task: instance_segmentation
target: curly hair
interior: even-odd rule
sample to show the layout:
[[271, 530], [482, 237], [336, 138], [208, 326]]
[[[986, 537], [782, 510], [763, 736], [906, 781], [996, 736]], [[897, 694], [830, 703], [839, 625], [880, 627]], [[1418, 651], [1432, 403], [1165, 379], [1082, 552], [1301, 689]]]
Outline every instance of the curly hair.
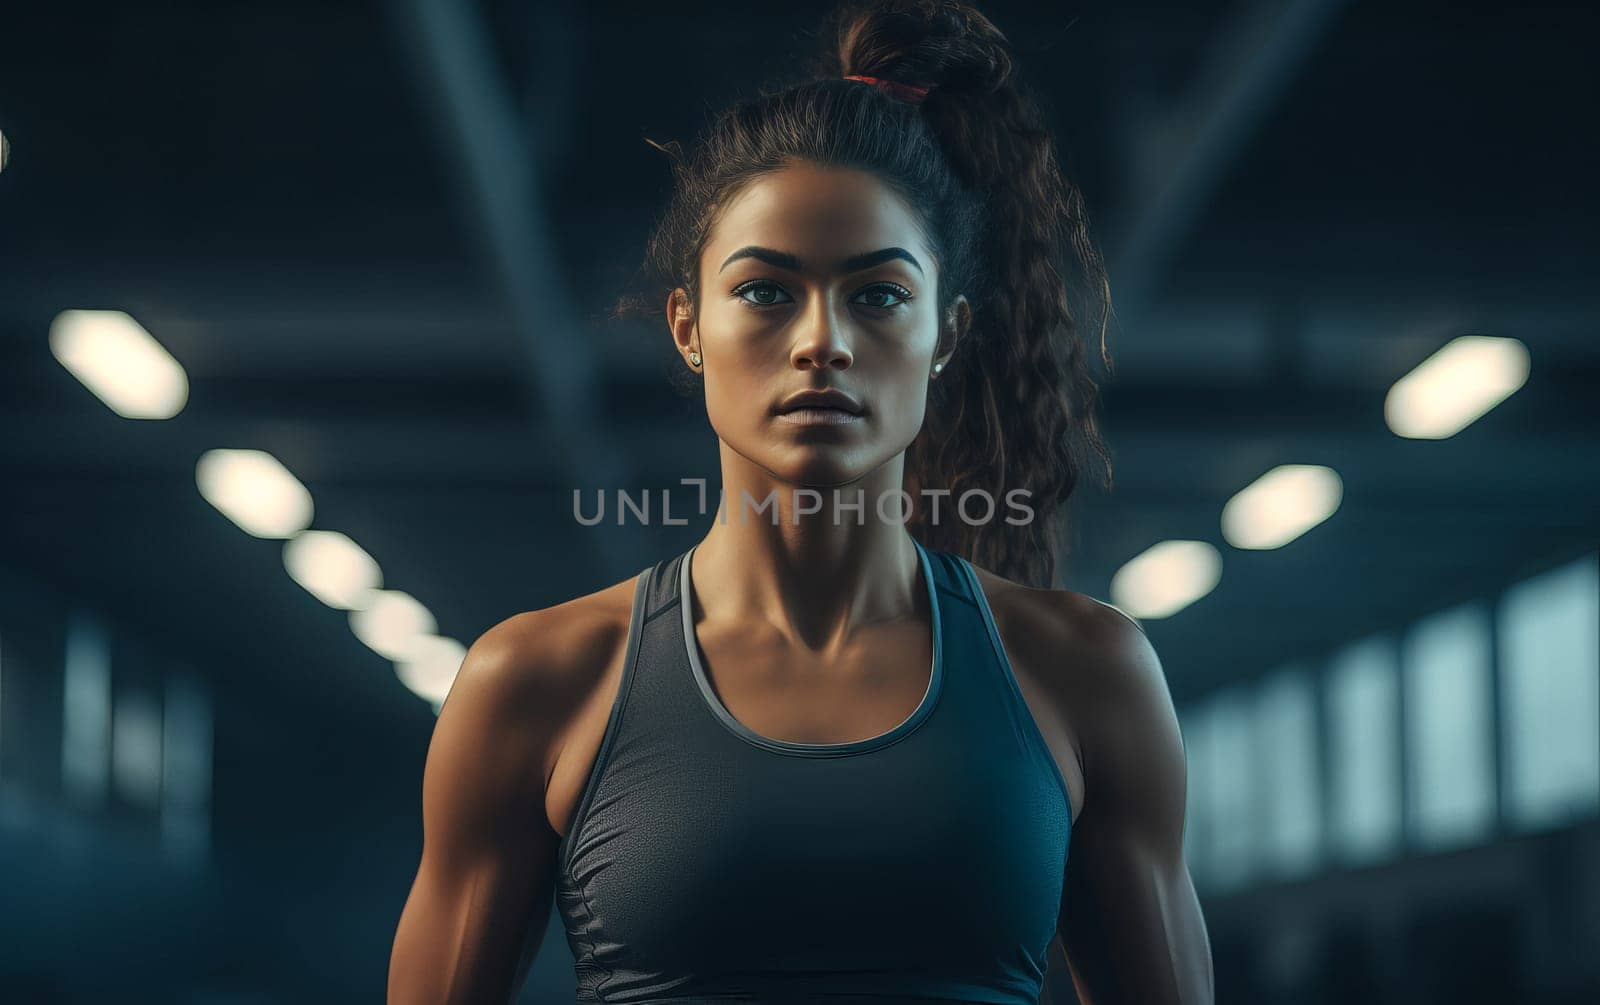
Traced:
[[[907, 528], [927, 547], [951, 551], [1008, 578], [1039, 587], [1053, 583], [1066, 503], [1089, 464], [1099, 461], [1111, 486], [1111, 458], [1096, 423], [1097, 387], [1072, 303], [1077, 300], [1098, 334], [1100, 356], [1108, 372], [1109, 286], [1100, 253], [1091, 241], [1082, 195], [1060, 170], [1042, 108], [1016, 81], [1012, 49], [1000, 30], [972, 6], [951, 0], [878, 0], [839, 7], [823, 36], [832, 41], [804, 79], [735, 103], [717, 115], [687, 154], [678, 143], [652, 144], [673, 158], [674, 193], [648, 242], [645, 270], [658, 294], [622, 298], [617, 315], [658, 311], [667, 290], [683, 288], [698, 311], [700, 255], [722, 209], [753, 180], [798, 161], [869, 171], [911, 206], [938, 264], [940, 316], [963, 294], [972, 306], [972, 324], [938, 379], [932, 382], [925, 424], [907, 450], [905, 487], [914, 501]], [[948, 489], [952, 503], [974, 489], [998, 499], [1021, 488], [1034, 517], [1027, 523], [930, 519], [923, 492]], [[916, 105], [845, 77], [856, 74], [932, 88]], [[699, 386], [699, 374], [677, 367], [685, 387]]]

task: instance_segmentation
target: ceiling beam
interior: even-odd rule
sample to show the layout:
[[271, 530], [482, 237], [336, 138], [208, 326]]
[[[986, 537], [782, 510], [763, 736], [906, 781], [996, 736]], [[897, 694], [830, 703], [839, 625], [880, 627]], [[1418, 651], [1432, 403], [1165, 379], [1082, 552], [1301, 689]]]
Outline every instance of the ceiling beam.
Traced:
[[1171, 121], [1188, 123], [1177, 142], [1154, 147], [1146, 153], [1162, 166], [1154, 170], [1132, 170], [1131, 177], [1151, 177], [1150, 183], [1131, 193], [1126, 203], [1135, 215], [1120, 237], [1111, 260], [1110, 276], [1120, 328], [1134, 330], [1157, 297], [1164, 274], [1227, 173], [1227, 169], [1266, 118], [1345, 0], [1258, 0], [1245, 7], [1212, 41], [1194, 86], [1185, 89], [1186, 100], [1172, 112]]
[[[537, 144], [515, 106], [476, 5], [445, 0], [394, 0], [393, 7], [421, 90], [439, 122], [442, 141], [436, 145], [452, 153], [477, 229], [484, 239], [518, 331], [523, 354], [523, 370], [546, 435], [540, 442], [544, 458], [582, 483], [618, 487], [628, 484], [631, 466], [619, 442], [602, 431], [599, 395], [601, 366], [560, 278], [559, 258], [551, 243], [550, 217], [539, 196], [541, 185]], [[608, 580], [632, 573], [649, 557], [641, 539], [619, 532], [590, 534]], [[552, 17], [543, 26], [549, 32], [562, 32], [563, 24]], [[550, 89], [570, 85], [570, 76], [545, 82]]]

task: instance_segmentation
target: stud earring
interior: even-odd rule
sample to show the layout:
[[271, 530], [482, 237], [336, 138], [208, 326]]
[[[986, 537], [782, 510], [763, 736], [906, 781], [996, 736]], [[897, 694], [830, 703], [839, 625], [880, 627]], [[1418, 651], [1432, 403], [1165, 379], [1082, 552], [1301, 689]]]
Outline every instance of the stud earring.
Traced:
[[692, 365], [697, 367], [701, 365], [702, 359], [700, 353], [697, 351], [690, 351], [689, 358]]
[[945, 363], [939, 362], [933, 365], [933, 374], [936, 376], [941, 373]]

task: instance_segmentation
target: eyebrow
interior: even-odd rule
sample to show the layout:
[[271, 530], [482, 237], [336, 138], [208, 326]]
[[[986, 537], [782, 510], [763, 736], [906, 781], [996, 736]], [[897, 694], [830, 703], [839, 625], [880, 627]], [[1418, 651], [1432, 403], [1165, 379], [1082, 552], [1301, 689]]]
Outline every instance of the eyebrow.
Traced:
[[[838, 263], [834, 271], [841, 274], [857, 272], [896, 259], [905, 261], [922, 273], [923, 269], [915, 257], [906, 249], [898, 247], [890, 247], [850, 257]], [[778, 268], [797, 272], [805, 270], [798, 256], [759, 246], [747, 246], [732, 253], [720, 266], [719, 273], [736, 261], [746, 258], [753, 258]]]

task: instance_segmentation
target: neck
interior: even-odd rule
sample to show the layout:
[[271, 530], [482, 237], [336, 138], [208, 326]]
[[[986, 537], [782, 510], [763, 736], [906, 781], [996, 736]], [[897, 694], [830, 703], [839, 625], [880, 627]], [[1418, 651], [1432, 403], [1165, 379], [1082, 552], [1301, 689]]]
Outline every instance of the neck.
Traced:
[[691, 570], [698, 610], [708, 619], [759, 617], [809, 649], [825, 651], [844, 645], [857, 625], [926, 614], [925, 590], [913, 540], [900, 520], [905, 500], [896, 494], [903, 484], [903, 453], [853, 483], [822, 487], [787, 483], [722, 445], [723, 496], [712, 526], [695, 550]]

